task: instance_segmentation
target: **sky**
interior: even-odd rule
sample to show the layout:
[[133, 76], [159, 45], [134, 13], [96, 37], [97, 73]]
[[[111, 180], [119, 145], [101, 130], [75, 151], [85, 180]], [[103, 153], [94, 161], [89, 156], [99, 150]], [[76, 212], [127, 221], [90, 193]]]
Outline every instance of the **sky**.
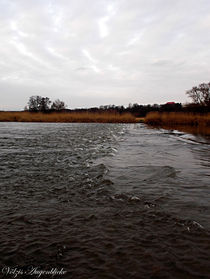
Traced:
[[69, 108], [92, 107], [111, 104], [128, 106], [129, 103], [148, 104], [162, 104], [170, 101], [185, 103], [190, 101], [185, 93], [189, 89], [198, 84], [210, 81], [210, 0], [84, 0], [0, 0], [0, 110], [22, 110], [27, 104], [30, 96], [37, 95], [48, 97], [52, 100], [59, 99], [65, 102]]

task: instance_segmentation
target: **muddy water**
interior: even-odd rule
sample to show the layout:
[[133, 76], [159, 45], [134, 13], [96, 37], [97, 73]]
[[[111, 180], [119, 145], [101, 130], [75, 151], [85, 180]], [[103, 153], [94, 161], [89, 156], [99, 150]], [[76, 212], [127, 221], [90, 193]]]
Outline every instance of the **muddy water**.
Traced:
[[[34, 271], [43, 271], [39, 278], [71, 278], [210, 278], [210, 139], [171, 130], [150, 129], [142, 124], [76, 124], [0, 123], [0, 273], [0, 277], [11, 278], [37, 278], [39, 274]], [[65, 272], [62, 274], [53, 274], [52, 269]]]

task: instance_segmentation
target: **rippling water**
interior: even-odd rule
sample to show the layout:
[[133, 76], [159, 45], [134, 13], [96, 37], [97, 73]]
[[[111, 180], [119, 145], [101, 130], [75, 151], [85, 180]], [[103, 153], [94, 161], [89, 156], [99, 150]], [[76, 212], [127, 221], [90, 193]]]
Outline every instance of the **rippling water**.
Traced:
[[[175, 131], [150, 129], [142, 124], [76, 124], [0, 123], [0, 241], [0, 266], [26, 270], [32, 266], [44, 270], [55, 268], [63, 268], [67, 273], [53, 278], [205, 278], [210, 278], [210, 139]], [[21, 274], [15, 278], [38, 278]], [[14, 278], [14, 274], [4, 274], [6, 278]], [[41, 275], [40, 278], [51, 278], [50, 275]]]

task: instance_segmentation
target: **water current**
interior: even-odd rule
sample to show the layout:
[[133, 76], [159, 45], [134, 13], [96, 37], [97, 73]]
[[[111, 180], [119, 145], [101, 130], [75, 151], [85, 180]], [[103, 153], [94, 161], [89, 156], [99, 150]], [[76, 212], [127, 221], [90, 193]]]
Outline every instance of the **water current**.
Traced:
[[13, 123], [0, 123], [0, 278], [63, 278], [67, 279], [116, 278], [174, 278], [179, 279], [210, 278], [210, 139], [172, 130], [151, 129], [142, 124], [129, 124]]

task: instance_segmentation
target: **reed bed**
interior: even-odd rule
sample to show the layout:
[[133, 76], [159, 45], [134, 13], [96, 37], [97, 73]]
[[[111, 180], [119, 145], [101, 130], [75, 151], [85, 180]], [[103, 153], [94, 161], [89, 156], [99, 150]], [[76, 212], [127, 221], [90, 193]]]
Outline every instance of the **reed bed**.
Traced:
[[197, 131], [197, 133], [208, 134], [209, 136], [210, 126], [210, 113], [204, 114], [193, 113], [171, 112], [167, 113], [165, 112], [161, 113], [157, 112], [151, 112], [149, 113], [148, 113], [145, 119], [145, 123], [153, 126], [157, 126], [165, 128], [175, 128], [179, 130], [187, 130], [187, 127], [191, 127], [194, 128], [193, 131]]
[[160, 127], [167, 130], [177, 130], [186, 133], [188, 133], [196, 135], [208, 136], [209, 139], [210, 133], [210, 126], [198, 126], [182, 125], [171, 126], [169, 125], [164, 125]]
[[200, 126], [210, 126], [210, 113], [206, 114], [195, 114], [191, 113], [173, 112], [168, 113], [162, 112], [164, 113], [154, 112], [150, 112], [152, 113], [148, 113], [145, 119], [145, 123], [147, 124], [156, 125], [181, 125]]
[[136, 118], [132, 114], [128, 113], [121, 114], [117, 113], [107, 112], [96, 113], [90, 112], [66, 112], [44, 113], [38, 112], [40, 113], [24, 112], [0, 112], [0, 122], [53, 122], [72, 123], [76, 122], [81, 123], [136, 123]]

